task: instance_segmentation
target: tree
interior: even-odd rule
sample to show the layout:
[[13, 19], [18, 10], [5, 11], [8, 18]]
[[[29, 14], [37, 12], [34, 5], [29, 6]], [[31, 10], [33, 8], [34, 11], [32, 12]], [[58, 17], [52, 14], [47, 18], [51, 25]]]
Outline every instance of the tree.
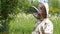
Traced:
[[0, 23], [2, 25], [0, 29], [0, 32], [9, 31], [9, 22], [11, 19], [11, 17], [9, 15], [13, 14], [11, 15], [18, 13], [14, 10], [18, 10], [17, 9], [18, 0], [1, 0], [1, 6], [0, 19], [1, 22]]

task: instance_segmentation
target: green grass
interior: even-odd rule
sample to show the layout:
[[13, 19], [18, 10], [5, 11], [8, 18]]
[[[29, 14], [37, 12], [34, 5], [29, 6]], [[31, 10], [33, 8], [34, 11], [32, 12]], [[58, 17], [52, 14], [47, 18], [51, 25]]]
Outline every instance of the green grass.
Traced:
[[[13, 34], [31, 34], [32, 30], [33, 32], [34, 24], [36, 20], [33, 16], [32, 14], [27, 15], [23, 13], [21, 15], [20, 13], [18, 14], [17, 15], [14, 20], [13, 19], [10, 23], [10, 32], [8, 33]], [[60, 34], [60, 29], [59, 31], [60, 27], [60, 23], [58, 22], [60, 22], [60, 18], [50, 17], [52, 18], [50, 18], [54, 25], [54, 30], [53, 34]]]
[[60, 18], [58, 17], [52, 17], [50, 18], [53, 23], [54, 27], [54, 29], [53, 34], [60, 34]]

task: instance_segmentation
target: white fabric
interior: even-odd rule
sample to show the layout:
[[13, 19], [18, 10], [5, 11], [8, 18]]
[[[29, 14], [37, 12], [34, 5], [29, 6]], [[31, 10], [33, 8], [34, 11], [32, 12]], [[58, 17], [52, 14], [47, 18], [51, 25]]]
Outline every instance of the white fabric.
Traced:
[[49, 14], [49, 10], [48, 3], [40, 2], [43, 3], [46, 9], [47, 16], [47, 18]]
[[49, 0], [38, 0], [38, 2], [43, 3], [46, 9], [47, 15], [48, 18], [49, 12], [48, 1]]
[[[35, 26], [35, 30], [31, 33], [34, 34], [38, 34], [41, 33], [39, 34], [43, 34], [42, 33], [41, 29], [42, 31], [42, 27], [45, 33], [46, 34], [52, 34], [53, 32], [53, 25], [51, 21], [47, 18], [45, 19], [41, 22], [39, 22], [41, 23], [37, 25], [39, 26]], [[39, 32], [39, 33], [38, 33], [38, 32]]]

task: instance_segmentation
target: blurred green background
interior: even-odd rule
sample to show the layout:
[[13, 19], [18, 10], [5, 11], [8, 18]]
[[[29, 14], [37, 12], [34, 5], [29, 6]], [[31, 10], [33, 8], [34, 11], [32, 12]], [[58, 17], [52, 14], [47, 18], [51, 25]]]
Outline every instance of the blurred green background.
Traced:
[[[0, 0], [0, 34], [31, 34], [33, 30], [35, 21], [36, 21], [36, 17], [35, 19], [31, 12], [30, 7], [33, 5], [35, 5], [39, 2], [36, 0]], [[53, 22], [54, 28], [53, 34], [60, 34], [60, 29], [59, 31], [60, 27], [60, 22], [59, 24], [60, 20], [60, 0], [48, 0], [49, 8], [50, 15], [49, 16], [50, 20]]]

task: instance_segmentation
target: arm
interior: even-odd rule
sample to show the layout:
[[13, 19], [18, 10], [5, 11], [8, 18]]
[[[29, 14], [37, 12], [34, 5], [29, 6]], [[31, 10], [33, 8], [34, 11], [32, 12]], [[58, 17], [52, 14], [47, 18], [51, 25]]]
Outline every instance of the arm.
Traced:
[[44, 34], [45, 34], [44, 29], [43, 31], [43, 27], [41, 27], [41, 33]]

